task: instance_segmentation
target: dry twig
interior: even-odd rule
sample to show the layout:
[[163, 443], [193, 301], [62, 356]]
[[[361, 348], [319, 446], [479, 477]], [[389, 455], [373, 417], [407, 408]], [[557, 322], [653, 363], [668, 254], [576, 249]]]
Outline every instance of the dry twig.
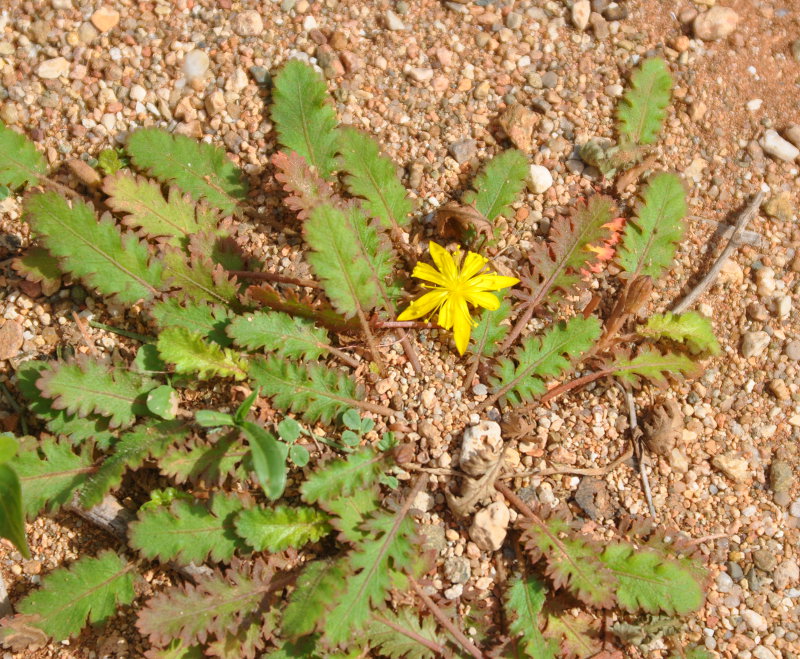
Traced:
[[657, 516], [652, 497], [651, 490], [643, 458], [644, 457], [643, 444], [642, 439], [643, 435], [642, 431], [639, 427], [636, 413], [635, 402], [632, 393], [621, 384], [622, 383], [616, 382], [623, 392], [627, 403], [629, 414], [629, 423], [631, 431], [631, 438], [638, 463], [644, 491], [651, 517], [655, 520]]

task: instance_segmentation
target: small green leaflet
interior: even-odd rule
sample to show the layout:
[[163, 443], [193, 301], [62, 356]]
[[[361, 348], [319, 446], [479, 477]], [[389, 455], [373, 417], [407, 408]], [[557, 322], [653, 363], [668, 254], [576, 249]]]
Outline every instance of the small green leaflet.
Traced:
[[367, 489], [377, 481], [385, 466], [385, 454], [376, 454], [372, 449], [366, 449], [351, 455], [345, 460], [338, 459], [326, 464], [323, 468], [316, 471], [302, 484], [301, 491], [304, 500], [309, 503], [313, 503], [329, 499], [348, 496], [360, 489]]
[[546, 599], [547, 591], [543, 584], [535, 577], [527, 576], [523, 578], [516, 576], [509, 580], [504, 603], [507, 615], [510, 620], [509, 629], [512, 633], [521, 637], [527, 656], [539, 659], [557, 659], [558, 645], [552, 640], [545, 640], [540, 630], [542, 620], [540, 615]]
[[231, 340], [226, 333], [226, 329], [230, 323], [231, 313], [223, 307], [202, 303], [188, 302], [182, 305], [176, 298], [169, 298], [154, 305], [150, 311], [160, 328], [179, 327], [198, 333], [226, 348], [231, 344]]
[[43, 293], [48, 296], [53, 294], [60, 288], [61, 280], [61, 270], [58, 265], [58, 261], [45, 249], [41, 247], [30, 247], [12, 263], [12, 268], [23, 276], [29, 281], [41, 283]]
[[246, 361], [230, 349], [221, 347], [217, 344], [206, 342], [201, 334], [181, 327], [169, 327], [160, 333], [157, 344], [159, 354], [163, 360], [174, 365], [175, 371], [182, 374], [195, 374], [201, 379], [210, 379], [214, 377], [232, 377], [237, 380], [245, 379], [247, 365]]
[[286, 461], [289, 447], [286, 443], [280, 442], [272, 435], [255, 423], [245, 421], [238, 425], [249, 442], [253, 466], [259, 483], [270, 500], [278, 499], [282, 495], [285, 488], [287, 472]]
[[645, 348], [641, 353], [632, 359], [623, 357], [616, 360], [609, 366], [613, 369], [613, 374], [623, 382], [636, 385], [640, 377], [644, 377], [657, 384], [666, 384], [666, 374], [677, 376], [691, 374], [697, 370], [697, 365], [686, 355], [674, 353], [667, 353], [663, 354], [652, 348]]
[[328, 336], [324, 329], [316, 327], [312, 322], [277, 311], [258, 311], [234, 318], [227, 329], [228, 336], [238, 345], [249, 350], [265, 349], [287, 358], [309, 360], [318, 359], [328, 352]]
[[666, 115], [666, 108], [670, 101], [672, 79], [664, 61], [659, 58], [652, 58], [644, 61], [631, 78], [632, 86], [625, 93], [617, 109], [618, 128], [622, 142], [645, 145], [653, 143], [657, 138]]
[[706, 353], [717, 356], [721, 350], [719, 343], [714, 333], [710, 320], [696, 312], [691, 311], [679, 315], [668, 312], [664, 314], [654, 314], [648, 318], [646, 325], [641, 325], [636, 329], [640, 335], [657, 340], [664, 338], [681, 343], [685, 343], [693, 354]]
[[272, 509], [262, 508], [254, 508], [242, 511], [235, 520], [236, 533], [257, 551], [279, 552], [290, 547], [299, 548], [310, 542], [315, 542], [331, 531], [327, 514], [310, 507], [293, 507], [281, 505]]
[[477, 210], [491, 222], [500, 216], [508, 217], [512, 211], [511, 204], [518, 198], [524, 187], [526, 177], [528, 173], [528, 161], [524, 154], [520, 151], [513, 149], [504, 152], [488, 162], [472, 184], [476, 192], [468, 192], [464, 197], [465, 203], [473, 204]]
[[25, 558], [30, 558], [30, 554], [26, 540], [21, 489], [19, 478], [13, 468], [5, 463], [0, 463], [0, 537], [10, 540]]
[[44, 158], [31, 141], [24, 136], [9, 128], [0, 120], [0, 183], [14, 190], [23, 185], [37, 185], [39, 177], [45, 175], [47, 170]]

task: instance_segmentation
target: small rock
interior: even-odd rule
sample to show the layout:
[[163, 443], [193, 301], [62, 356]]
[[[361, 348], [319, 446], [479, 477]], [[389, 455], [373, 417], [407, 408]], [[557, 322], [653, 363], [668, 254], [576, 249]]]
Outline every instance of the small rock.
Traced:
[[771, 267], [762, 267], [756, 272], [755, 277], [759, 297], [769, 297], [776, 291], [775, 272]]
[[456, 584], [442, 592], [444, 597], [449, 600], [453, 600], [458, 598], [462, 595], [463, 591], [463, 584]]
[[518, 148], [527, 153], [531, 150], [533, 132], [534, 128], [540, 120], [540, 116], [524, 106], [518, 103], [514, 103], [507, 108], [499, 118], [500, 125], [513, 144]]
[[70, 64], [63, 56], [43, 61], [37, 68], [37, 74], [40, 78], [47, 79], [56, 79], [69, 73], [70, 68]]
[[712, 465], [733, 481], [738, 482], [743, 482], [747, 480], [749, 472], [748, 460], [732, 451], [727, 453], [718, 455], [712, 459]]
[[489, 94], [491, 88], [491, 84], [488, 80], [484, 80], [475, 87], [473, 91], [473, 97], [477, 100], [482, 100], [487, 98]]
[[553, 178], [551, 173], [545, 166], [533, 164], [529, 168], [529, 172], [526, 181], [527, 187], [529, 191], [535, 194], [541, 194], [547, 191], [553, 184]]
[[757, 322], [764, 322], [770, 317], [767, 308], [762, 303], [756, 302], [751, 302], [746, 309], [746, 315], [748, 319]]
[[794, 361], [800, 361], [800, 340], [792, 340], [786, 344], [784, 349], [784, 353], [786, 357]]
[[731, 578], [737, 584], [744, 576], [743, 569], [735, 562], [731, 561], [726, 564], [726, 567]]
[[773, 492], [784, 492], [790, 490], [793, 484], [794, 476], [792, 466], [787, 462], [783, 460], [774, 460], [770, 466], [769, 481], [770, 487]]
[[23, 344], [24, 340], [23, 330], [20, 324], [14, 320], [6, 320], [0, 328], [0, 361], [11, 359], [17, 355]]
[[718, 592], [723, 593], [727, 593], [731, 591], [734, 585], [734, 581], [726, 572], [721, 572], [717, 577], [716, 582]]
[[747, 332], [744, 334], [741, 346], [741, 353], [746, 358], [761, 355], [770, 343], [770, 337], [765, 331], [756, 331], [752, 332]]
[[773, 583], [777, 591], [783, 590], [800, 580], [800, 568], [796, 560], [792, 560], [786, 559], [775, 568], [772, 574]]
[[145, 89], [141, 85], [135, 84], [131, 88], [129, 92], [129, 96], [133, 101], [140, 102], [144, 100], [147, 93]]
[[433, 550], [439, 552], [443, 550], [447, 547], [447, 543], [444, 526], [443, 524], [435, 524], [431, 525], [422, 525], [419, 532], [422, 537], [424, 548]]
[[514, 12], [510, 12], [506, 18], [506, 25], [509, 29], [514, 30], [519, 29], [522, 25], [523, 21], [523, 17], [520, 13]]
[[88, 22], [83, 22], [78, 29], [78, 38], [82, 44], [88, 44], [98, 37], [100, 33], [92, 23]]
[[742, 284], [744, 280], [744, 273], [742, 267], [735, 261], [731, 259], [726, 259], [720, 270], [719, 281], [737, 286]]
[[263, 32], [263, 21], [258, 11], [254, 10], [248, 10], [236, 13], [231, 21], [231, 28], [233, 32], [239, 36], [247, 37], [252, 36], [257, 36]]
[[510, 519], [510, 511], [504, 503], [494, 502], [476, 514], [469, 530], [470, 537], [481, 550], [488, 551], [496, 551], [500, 549], [507, 534], [507, 529]]
[[757, 568], [769, 573], [774, 569], [777, 563], [777, 559], [775, 555], [772, 551], [764, 549], [760, 549], [753, 552], [753, 559], [754, 563]]
[[782, 401], [789, 400], [791, 393], [786, 383], [783, 379], [777, 378], [770, 381], [768, 385], [769, 390], [777, 399]]
[[222, 113], [226, 107], [225, 97], [223, 92], [220, 89], [215, 90], [205, 98], [204, 105], [209, 116], [215, 116]]
[[460, 166], [471, 159], [475, 154], [477, 150], [477, 144], [475, 140], [471, 139], [464, 139], [451, 143], [448, 147], [448, 151]]
[[437, 405], [436, 389], [430, 388], [422, 391], [420, 398], [423, 405], [426, 409], [432, 409]]
[[589, 0], [577, 0], [573, 5], [571, 11], [571, 19], [573, 24], [578, 30], [583, 31], [587, 28], [591, 12], [591, 5]]
[[425, 82], [429, 81], [433, 78], [434, 72], [432, 68], [422, 67], [409, 67], [406, 71], [407, 75], [413, 80], [417, 82]]
[[269, 70], [262, 66], [251, 66], [249, 71], [254, 81], [259, 85], [268, 86], [271, 82], [271, 76]]
[[629, 13], [627, 8], [615, 2], [610, 4], [603, 12], [603, 16], [609, 21], [618, 21], [623, 20], [628, 17]]
[[616, 506], [609, 493], [605, 480], [589, 476], [582, 478], [580, 483], [574, 495], [575, 501], [582, 510], [594, 521], [603, 518], [610, 519], [616, 511]]
[[796, 147], [800, 148], [800, 124], [796, 124], [789, 127], [785, 132], [785, 137]]
[[610, 37], [610, 29], [606, 20], [600, 13], [592, 12], [590, 16], [590, 24], [597, 40], [604, 40]]
[[205, 75], [209, 68], [210, 61], [207, 53], [203, 50], [195, 49], [186, 54], [183, 63], [183, 71], [186, 78], [189, 81], [201, 78]]
[[106, 32], [114, 28], [119, 23], [120, 17], [120, 13], [116, 10], [107, 6], [103, 6], [93, 13], [90, 20], [100, 33]]
[[473, 386], [472, 391], [475, 396], [486, 396], [488, 393], [488, 389], [486, 385], [482, 383], [479, 383]]
[[700, 14], [694, 19], [693, 28], [695, 36], [700, 39], [706, 41], [713, 41], [723, 39], [729, 35], [736, 29], [739, 19], [738, 14], [732, 9], [727, 7], [715, 6], [705, 12]]
[[758, 632], [765, 632], [768, 628], [767, 620], [760, 614], [750, 609], [745, 609], [741, 612], [742, 618], [747, 626], [752, 630]]
[[404, 31], [409, 29], [405, 24], [395, 12], [391, 10], [387, 10], [384, 15], [385, 23], [387, 28], [392, 31]]
[[746, 107], [750, 112], [754, 112], [760, 109], [763, 103], [763, 99], [758, 98], [750, 100], [746, 103]]
[[793, 200], [791, 193], [787, 191], [782, 191], [777, 194], [770, 197], [762, 206], [763, 210], [768, 216], [777, 218], [782, 221], [787, 222], [791, 220], [795, 212]]
[[435, 499], [432, 493], [423, 490], [417, 494], [412, 503], [411, 508], [423, 513], [430, 511], [435, 506]]
[[446, 560], [443, 567], [444, 576], [453, 583], [459, 584], [463, 584], [467, 582], [471, 575], [471, 569], [469, 560], [463, 557], [456, 556]]
[[791, 143], [783, 138], [774, 129], [768, 129], [764, 134], [759, 143], [765, 152], [778, 159], [789, 162], [795, 160], [800, 154], [800, 150]]
[[493, 421], [485, 420], [477, 424], [466, 428], [463, 434], [459, 462], [461, 469], [471, 476], [477, 477], [483, 475], [490, 466], [495, 463], [500, 454], [503, 443], [500, 425]]
[[556, 87], [558, 83], [558, 77], [556, 73], [552, 71], [548, 71], [541, 76], [542, 80], [542, 86], [547, 89], [551, 89]]

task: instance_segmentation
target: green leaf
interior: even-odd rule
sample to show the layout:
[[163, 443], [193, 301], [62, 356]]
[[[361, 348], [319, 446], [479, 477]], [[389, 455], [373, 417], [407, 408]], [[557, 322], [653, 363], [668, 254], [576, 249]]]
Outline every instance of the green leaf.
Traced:
[[672, 79], [664, 61], [659, 58], [652, 58], [644, 61], [631, 78], [632, 87], [626, 90], [617, 109], [618, 128], [621, 141], [644, 145], [652, 143], [656, 140], [666, 116], [666, 108], [670, 102]]
[[333, 517], [332, 524], [339, 532], [338, 539], [341, 541], [358, 542], [364, 539], [366, 533], [361, 527], [365, 519], [379, 507], [377, 492], [374, 484], [361, 489], [355, 489], [351, 494], [321, 500], [317, 503]]
[[197, 410], [195, 413], [195, 420], [201, 427], [213, 428], [225, 426], [232, 426], [236, 425], [236, 421], [232, 415], [211, 410]]
[[147, 458], [161, 458], [171, 446], [179, 445], [187, 438], [188, 431], [180, 421], [144, 422], [123, 435], [114, 446], [112, 454], [105, 458], [97, 470], [84, 484], [80, 492], [80, 502], [86, 509], [98, 504], [108, 492], [118, 487], [126, 470], [139, 468]]
[[256, 389], [249, 394], [237, 408], [233, 414], [233, 418], [235, 425], [240, 425], [246, 418], [260, 393], [259, 389]]
[[54, 293], [60, 288], [62, 272], [58, 265], [58, 261], [45, 249], [41, 247], [29, 247], [23, 255], [14, 260], [12, 268], [29, 281], [41, 283], [42, 291], [46, 296]]
[[599, 321], [594, 317], [575, 316], [566, 323], [560, 323], [549, 328], [542, 337], [530, 336], [523, 341], [522, 346], [516, 349], [513, 362], [510, 358], [502, 358], [495, 369], [495, 377], [491, 378], [493, 396], [506, 400], [511, 406], [518, 405], [522, 401], [529, 401], [546, 391], [545, 377], [558, 377], [570, 367], [570, 361], [590, 348], [599, 337], [601, 330]]
[[157, 293], [162, 281], [162, 269], [158, 261], [150, 259], [147, 246], [138, 240], [134, 234], [121, 232], [108, 214], [98, 222], [91, 207], [82, 201], [73, 201], [71, 206], [56, 192], [45, 192], [28, 197], [24, 205], [24, 217], [50, 253], [59, 260], [59, 267], [75, 276], [88, 286], [122, 304], [130, 305], [140, 300], [150, 300]]
[[696, 312], [687, 312], [679, 315], [668, 312], [664, 314], [655, 314], [648, 319], [646, 325], [641, 325], [636, 329], [640, 335], [656, 340], [664, 338], [681, 343], [686, 343], [693, 354], [706, 353], [717, 355], [722, 351], [716, 337], [710, 320]]
[[289, 195], [282, 201], [289, 210], [296, 211], [298, 220], [305, 220], [316, 206], [329, 203], [335, 205], [343, 202], [335, 193], [330, 184], [317, 173], [316, 169], [312, 168], [304, 157], [294, 151], [285, 152], [281, 151], [272, 156], [271, 161], [276, 170], [275, 177], [282, 185], [283, 189]]
[[316, 276], [321, 280], [325, 292], [335, 309], [347, 317], [357, 316], [362, 317], [376, 307], [390, 305], [394, 294], [386, 285], [386, 279], [392, 272], [392, 250], [383, 245], [375, 228], [358, 207], [352, 206], [342, 209], [329, 205], [322, 205], [315, 208], [304, 225], [304, 233], [306, 241], [313, 251], [306, 257]]
[[131, 368], [141, 374], [164, 373], [167, 371], [167, 366], [160, 357], [156, 346], [151, 343], [145, 343], [138, 349]]
[[290, 596], [282, 617], [282, 633], [292, 640], [310, 633], [323, 624], [325, 612], [341, 593], [345, 585], [345, 559], [335, 560], [318, 560], [310, 563], [298, 577], [295, 588]]
[[303, 365], [291, 362], [286, 362], [277, 357], [271, 357], [266, 359], [256, 359], [250, 362], [249, 375], [256, 385], [261, 387], [264, 395], [273, 398], [273, 405], [279, 409], [296, 412], [306, 421], [311, 422], [321, 421], [326, 424], [349, 407], [358, 407], [359, 393], [355, 383], [344, 373], [319, 364]]
[[618, 604], [624, 609], [630, 612], [644, 611], [648, 613], [657, 613], [662, 612], [673, 615], [686, 615], [700, 608], [704, 601], [704, 591], [691, 572], [683, 567], [676, 561], [667, 559], [652, 550], [635, 550], [633, 546], [626, 543], [615, 543], [606, 546], [600, 558], [605, 565], [614, 573], [618, 580], [616, 595]]
[[501, 301], [499, 307], [494, 310], [484, 310], [481, 314], [478, 324], [473, 330], [470, 337], [471, 343], [470, 349], [474, 355], [489, 357], [493, 356], [509, 331], [509, 325], [503, 323], [509, 317], [511, 310], [511, 303], [503, 298], [503, 292], [492, 293]]
[[386, 454], [377, 454], [371, 449], [365, 449], [357, 453], [352, 454], [345, 460], [337, 459], [328, 463], [322, 468], [315, 471], [302, 485], [300, 489], [304, 501], [309, 503], [324, 502], [330, 499], [349, 496], [359, 489], [368, 489], [375, 483], [385, 468]]
[[507, 589], [504, 604], [507, 616], [510, 620], [509, 629], [514, 635], [521, 636], [524, 649], [528, 656], [540, 659], [556, 659], [558, 655], [558, 645], [551, 640], [545, 640], [540, 630], [542, 619], [541, 612], [546, 599], [546, 590], [544, 586], [537, 578], [530, 576], [523, 578], [515, 576], [510, 580], [510, 584]]
[[279, 311], [268, 311], [266, 312], [255, 312], [235, 317], [227, 329], [228, 336], [238, 345], [251, 351], [263, 349], [273, 352], [282, 357], [300, 359], [307, 361], [327, 355], [329, 347], [329, 340], [326, 332], [309, 321], [293, 317]]
[[159, 650], [152, 649], [144, 656], [148, 659], [204, 659], [205, 655], [203, 649], [200, 645], [192, 645], [190, 646], [184, 645], [181, 641], [176, 639], [163, 649]]
[[671, 264], [677, 243], [681, 240], [684, 230], [682, 219], [686, 213], [683, 184], [675, 174], [661, 173], [652, 177], [642, 195], [641, 201], [637, 206], [637, 218], [627, 222], [622, 240], [617, 252], [617, 260], [621, 268], [627, 272], [632, 280], [640, 275], [647, 275], [657, 279]]
[[190, 259], [182, 250], [175, 248], [165, 248], [163, 258], [164, 275], [167, 280], [169, 289], [177, 289], [174, 294], [179, 301], [205, 302], [229, 306], [235, 304], [239, 294], [239, 284], [230, 276], [222, 265], [214, 263], [209, 257], [193, 255]]
[[295, 444], [289, 447], [289, 457], [293, 464], [301, 468], [306, 466], [310, 459], [310, 455], [308, 451], [304, 446]]
[[25, 558], [30, 558], [30, 553], [26, 542], [23, 508], [21, 488], [19, 479], [13, 468], [7, 464], [0, 464], [0, 537], [10, 540]]
[[45, 176], [47, 169], [44, 158], [31, 141], [24, 136], [9, 128], [0, 120], [0, 183], [14, 190], [23, 185], [37, 185], [41, 176]]
[[147, 395], [146, 403], [149, 411], [154, 415], [166, 420], [171, 420], [175, 418], [179, 409], [180, 398], [178, 392], [168, 385], [162, 385], [150, 391]]
[[20, 446], [14, 436], [9, 433], [0, 433], [0, 464], [3, 464], [9, 461], [15, 457]]
[[663, 354], [652, 348], [646, 348], [633, 359], [622, 357], [617, 359], [609, 366], [613, 369], [613, 375], [619, 378], [623, 383], [636, 384], [641, 376], [658, 384], [666, 383], [666, 374], [677, 375], [688, 375], [697, 371], [697, 365], [686, 355], [668, 352]]
[[579, 659], [590, 659], [600, 652], [603, 646], [598, 637], [597, 623], [584, 612], [575, 615], [565, 612], [558, 615], [548, 615], [546, 628], [544, 633], [547, 638], [556, 641], [559, 647], [559, 657], [573, 657]]
[[274, 436], [255, 423], [245, 421], [238, 426], [248, 440], [251, 452], [254, 470], [259, 483], [269, 499], [274, 500], [279, 498], [285, 489], [287, 473], [286, 459], [288, 454], [288, 447], [285, 443], [277, 441]]
[[191, 331], [200, 333], [203, 337], [207, 338], [224, 347], [230, 346], [231, 341], [226, 332], [232, 316], [228, 310], [216, 305], [189, 302], [183, 305], [174, 298], [169, 298], [154, 305], [149, 311], [161, 329], [165, 329], [169, 327], [181, 327]]
[[186, 449], [169, 450], [158, 462], [161, 473], [174, 479], [176, 483], [193, 482], [202, 482], [210, 485], [223, 483], [228, 476], [232, 476], [241, 481], [246, 481], [248, 477], [250, 452], [239, 440], [239, 432], [237, 431], [220, 438], [212, 445], [202, 444]]
[[[413, 636], [423, 638], [443, 647], [447, 647], [447, 639], [442, 635], [438, 633], [435, 619], [431, 616], [424, 616], [420, 619], [420, 614], [414, 607], [404, 606], [398, 609], [396, 613], [388, 609], [373, 617], [367, 624], [364, 635], [369, 644], [371, 649], [380, 651], [380, 655], [394, 659], [434, 659], [440, 655], [415, 640]], [[409, 635], [396, 630], [396, 626], [408, 630]], [[393, 623], [395, 627], [387, 625], [386, 621]]]
[[243, 507], [241, 500], [234, 495], [215, 494], [209, 505], [178, 499], [172, 502], [168, 509], [163, 507], [154, 508], [139, 512], [137, 520], [129, 525], [128, 536], [129, 544], [146, 558], [159, 560], [163, 562], [174, 561], [183, 565], [193, 562], [198, 564], [210, 559], [215, 562], [229, 561], [236, 551], [247, 551], [247, 547], [234, 531], [234, 519]]
[[528, 162], [526, 156], [521, 152], [515, 149], [511, 149], [500, 154], [488, 162], [473, 183], [474, 192], [467, 193], [464, 197], [465, 203], [473, 204], [478, 211], [491, 222], [500, 216], [508, 217], [513, 211], [511, 205], [520, 195], [525, 185], [525, 180], [528, 173]]
[[167, 362], [173, 364], [176, 372], [183, 374], [196, 374], [199, 379], [204, 380], [216, 377], [232, 377], [237, 380], [243, 380], [246, 376], [247, 361], [230, 349], [221, 347], [217, 344], [206, 342], [201, 334], [181, 327], [170, 327], [160, 333], [157, 344], [160, 356]]
[[103, 149], [98, 156], [98, 165], [103, 172], [107, 175], [113, 175], [127, 165], [125, 163], [116, 149]]
[[240, 171], [219, 148], [206, 143], [200, 143], [181, 135], [171, 135], [158, 127], [136, 130], [128, 139], [127, 150], [135, 166], [161, 181], [174, 184], [198, 201], [205, 199], [214, 207], [219, 209], [225, 214], [231, 214], [239, 210], [239, 202], [246, 197], [247, 187]]
[[103, 185], [103, 190], [109, 197], [106, 202], [113, 211], [125, 214], [123, 221], [130, 228], [140, 228], [149, 237], [168, 237], [171, 245], [187, 245], [189, 237], [198, 232], [216, 228], [218, 219], [215, 213], [197, 205], [187, 196], [182, 195], [177, 188], [169, 188], [167, 200], [162, 194], [160, 185], [144, 178], [126, 174], [106, 178]]
[[145, 402], [147, 392], [153, 388], [155, 382], [131, 371], [124, 370], [120, 367], [114, 368], [88, 358], [84, 357], [73, 362], [63, 363], [43, 373], [37, 385], [41, 392], [53, 401], [52, 405], [56, 409], [64, 409], [69, 415], [74, 413], [84, 416], [95, 413], [108, 417], [111, 427], [127, 426], [134, 422], [137, 415], [147, 415], [148, 411]]
[[335, 332], [349, 333], [356, 332], [362, 329], [357, 319], [346, 319], [335, 311], [329, 306], [312, 302], [307, 299], [301, 299], [292, 293], [280, 294], [273, 288], [265, 284], [258, 286], [250, 286], [247, 290], [247, 294], [254, 302], [269, 308], [313, 321], [317, 325], [327, 328]]
[[273, 509], [255, 508], [242, 511], [235, 519], [236, 533], [257, 551], [279, 552], [290, 547], [299, 548], [310, 542], [315, 542], [330, 532], [331, 528], [328, 522], [328, 516], [314, 508], [304, 507], [277, 506]]
[[287, 62], [274, 80], [273, 97], [271, 116], [277, 130], [279, 144], [300, 154], [315, 168], [321, 177], [328, 179], [336, 168], [337, 135], [335, 110], [328, 101], [327, 88], [324, 78], [309, 65], [293, 58]]
[[288, 443], [293, 443], [302, 435], [303, 431], [302, 426], [297, 421], [290, 417], [286, 417], [278, 423], [277, 428], [278, 433], [281, 438]]
[[381, 154], [379, 144], [370, 136], [352, 127], [342, 127], [339, 132], [339, 149], [342, 168], [347, 172], [344, 181], [350, 195], [363, 198], [362, 205], [369, 215], [378, 219], [383, 227], [389, 228], [407, 225], [409, 216], [413, 209], [413, 205], [397, 176], [397, 168], [391, 160]]
[[41, 588], [30, 593], [17, 605], [17, 612], [31, 616], [29, 624], [40, 629], [57, 641], [65, 640], [78, 634], [88, 621], [93, 624], [100, 624], [114, 615], [117, 607], [131, 603], [135, 596], [133, 585], [132, 565], [112, 551], [106, 549], [95, 558], [87, 557], [76, 561], [69, 569], [59, 568], [43, 579]]

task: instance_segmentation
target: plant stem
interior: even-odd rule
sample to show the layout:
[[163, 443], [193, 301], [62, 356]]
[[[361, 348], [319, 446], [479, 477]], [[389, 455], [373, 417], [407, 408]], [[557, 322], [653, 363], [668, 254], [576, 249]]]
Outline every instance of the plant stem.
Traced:
[[428, 323], [417, 321], [373, 321], [372, 325], [377, 329], [398, 329], [402, 328], [415, 329], [437, 329], [440, 327], [433, 323]]
[[107, 325], [96, 321], [88, 321], [88, 325], [91, 327], [103, 330], [138, 341], [142, 343], [153, 343], [155, 339], [154, 337], [143, 335]]
[[384, 406], [365, 401], [353, 400], [352, 403], [365, 410], [384, 416], [391, 416], [396, 414], [396, 411]]
[[249, 279], [274, 282], [279, 283], [293, 284], [302, 287], [307, 287], [316, 289], [320, 289], [321, 285], [314, 280], [294, 277], [265, 272], [257, 272], [237, 270], [229, 270], [228, 273], [242, 279]]
[[422, 645], [442, 656], [445, 656], [446, 648], [430, 640], [423, 637], [412, 630], [406, 628], [380, 616], [374, 615], [374, 619]]

